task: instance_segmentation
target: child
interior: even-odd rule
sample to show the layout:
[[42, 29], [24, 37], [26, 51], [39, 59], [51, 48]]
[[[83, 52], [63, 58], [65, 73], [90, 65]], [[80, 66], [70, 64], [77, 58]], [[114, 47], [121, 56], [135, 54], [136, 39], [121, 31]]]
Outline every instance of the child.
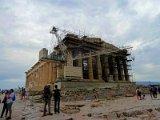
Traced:
[[144, 93], [142, 99], [145, 99], [145, 95]]

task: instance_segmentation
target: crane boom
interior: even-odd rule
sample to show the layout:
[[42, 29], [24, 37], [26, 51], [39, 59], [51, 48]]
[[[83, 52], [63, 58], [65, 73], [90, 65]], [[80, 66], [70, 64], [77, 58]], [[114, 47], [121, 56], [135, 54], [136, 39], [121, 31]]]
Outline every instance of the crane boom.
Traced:
[[67, 51], [67, 47], [64, 43], [62, 38], [60, 34], [62, 34], [58, 32], [62, 32], [65, 33], [68, 31], [62, 30], [62, 31], [59, 29], [55, 27], [53, 27], [51, 31], [50, 32], [50, 33], [55, 35], [57, 39], [58, 43], [58, 45], [60, 49], [63, 54], [65, 61], [67, 58], [67, 65], [69, 66], [73, 66], [72, 57], [68, 50]]

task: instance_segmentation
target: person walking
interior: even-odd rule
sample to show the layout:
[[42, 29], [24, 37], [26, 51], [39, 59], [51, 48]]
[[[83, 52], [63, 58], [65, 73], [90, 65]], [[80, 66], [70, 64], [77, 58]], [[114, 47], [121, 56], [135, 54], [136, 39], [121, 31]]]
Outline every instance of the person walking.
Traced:
[[1, 114], [1, 118], [2, 118], [4, 113], [5, 113], [5, 117], [6, 117], [8, 112], [7, 103], [7, 97], [9, 93], [8, 89], [7, 91], [6, 89], [5, 95], [2, 101], [3, 104], [3, 108]]
[[55, 115], [57, 112], [60, 113], [60, 96], [61, 98], [60, 90], [59, 90], [57, 85], [55, 85], [54, 96], [54, 109]]
[[48, 104], [48, 115], [52, 115], [51, 110], [51, 101], [52, 93], [50, 89], [50, 85], [46, 85], [44, 88], [43, 93], [43, 98], [45, 103], [44, 106], [43, 116], [46, 116], [46, 110], [47, 112], [46, 108]]

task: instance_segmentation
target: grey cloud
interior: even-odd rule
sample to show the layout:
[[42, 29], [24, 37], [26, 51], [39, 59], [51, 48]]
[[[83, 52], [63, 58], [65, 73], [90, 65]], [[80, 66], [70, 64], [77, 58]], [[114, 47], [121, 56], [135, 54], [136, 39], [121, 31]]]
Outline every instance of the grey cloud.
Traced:
[[[1, 47], [0, 50], [4, 52], [0, 59], [0, 63], [5, 69], [5, 72], [0, 68], [0, 73], [3, 77], [1, 79], [11, 79], [12, 77], [18, 79], [19, 76], [20, 79], [25, 78], [24, 72], [35, 63], [38, 57], [38, 51], [43, 47], [50, 48], [53, 47], [49, 44], [56, 42], [56, 39], [50, 39], [52, 38], [49, 31], [53, 25], [58, 27], [67, 29], [71, 31], [79, 32], [79, 29], [82, 34], [92, 34], [96, 36], [102, 37], [104, 41], [110, 42], [119, 46], [128, 45], [132, 45], [131, 43], [135, 42], [139, 39], [143, 45], [134, 51], [136, 59], [135, 64], [136, 71], [135, 72], [139, 78], [151, 79], [153, 76], [155, 80], [160, 76], [156, 71], [154, 75], [148, 75], [148, 71], [145, 70], [143, 64], [159, 64], [160, 59], [157, 55], [159, 50], [159, 38], [160, 26], [159, 22], [160, 18], [158, 5], [158, 1], [152, 2], [138, 1], [132, 2], [134, 1], [120, 0], [122, 1], [112, 0], [114, 1], [106, 0], [94, 0], [90, 1], [82, 0], [74, 1], [76, 0], [60, 0], [56, 1], [48, 0], [44, 1], [38, 0], [26, 0], [22, 1], [16, 0], [1, 0], [0, 3], [1, 4], [0, 9], [0, 43]], [[8, 52], [7, 49], [11, 50], [15, 50], [18, 54], [22, 55], [21, 60], [20, 64], [15, 60], [11, 57], [7, 57], [13, 52]], [[142, 3], [144, 3], [144, 6], [149, 6], [149, 8], [145, 7], [143, 9]], [[24, 59], [25, 55], [30, 57], [28, 59]], [[6, 64], [11, 66], [11, 68], [7, 67], [5, 68]], [[157, 10], [150, 11], [155, 7]], [[153, 59], [155, 55], [157, 58]], [[8, 59], [5, 62], [4, 59]], [[158, 70], [160, 68], [155, 68]], [[14, 65], [10, 64], [14, 63]]]

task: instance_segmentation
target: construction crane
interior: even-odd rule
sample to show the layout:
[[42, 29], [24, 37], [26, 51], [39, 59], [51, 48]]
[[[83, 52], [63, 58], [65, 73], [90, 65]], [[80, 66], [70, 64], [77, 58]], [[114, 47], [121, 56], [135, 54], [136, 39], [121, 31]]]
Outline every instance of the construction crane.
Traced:
[[67, 49], [67, 47], [64, 43], [63, 41], [62, 34], [64, 34], [68, 33], [68, 31], [57, 29], [59, 28], [53, 27], [51, 31], [50, 32], [50, 33], [55, 35], [57, 39], [58, 45], [63, 55], [63, 59], [66, 60], [67, 60], [67, 65], [69, 66], [73, 66], [72, 57], [72, 56]]

